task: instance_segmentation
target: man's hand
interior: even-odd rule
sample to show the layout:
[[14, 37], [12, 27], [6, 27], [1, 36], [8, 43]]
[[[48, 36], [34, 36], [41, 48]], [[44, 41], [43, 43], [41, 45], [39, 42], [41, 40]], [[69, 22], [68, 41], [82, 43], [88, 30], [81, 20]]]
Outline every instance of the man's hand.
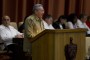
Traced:
[[16, 38], [24, 38], [24, 34], [19, 34], [14, 37]]

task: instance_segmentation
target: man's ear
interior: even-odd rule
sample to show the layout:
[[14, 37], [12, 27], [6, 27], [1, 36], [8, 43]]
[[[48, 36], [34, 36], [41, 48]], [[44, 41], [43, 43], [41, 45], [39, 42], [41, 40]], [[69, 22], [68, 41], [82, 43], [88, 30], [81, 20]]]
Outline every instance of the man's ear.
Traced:
[[34, 13], [37, 13], [37, 10], [35, 10]]
[[38, 12], [38, 10], [35, 10], [35, 14], [39, 13]]

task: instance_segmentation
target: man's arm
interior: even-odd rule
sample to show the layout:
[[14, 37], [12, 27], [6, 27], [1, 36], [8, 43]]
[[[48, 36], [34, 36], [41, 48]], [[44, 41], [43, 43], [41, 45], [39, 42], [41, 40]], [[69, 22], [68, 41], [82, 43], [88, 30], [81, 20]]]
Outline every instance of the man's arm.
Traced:
[[24, 34], [19, 32], [18, 30], [11, 26], [10, 26], [14, 31], [16, 34], [14, 37], [15, 38], [24, 38]]
[[27, 38], [31, 38], [35, 36], [33, 32], [33, 28], [34, 24], [33, 20], [29, 19], [26, 19], [25, 24], [25, 34]]

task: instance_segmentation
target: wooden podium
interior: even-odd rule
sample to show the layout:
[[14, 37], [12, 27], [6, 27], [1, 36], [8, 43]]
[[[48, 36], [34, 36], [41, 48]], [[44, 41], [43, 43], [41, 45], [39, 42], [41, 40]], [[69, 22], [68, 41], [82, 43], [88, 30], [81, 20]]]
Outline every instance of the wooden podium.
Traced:
[[73, 43], [77, 44], [77, 50], [76, 59], [74, 60], [85, 60], [85, 43], [86, 29], [65, 29], [63, 30], [45, 30], [36, 36], [32, 39], [31, 38], [32, 44], [32, 60], [66, 60], [65, 55], [64, 49], [66, 44], [69, 44], [70, 38], [71, 36], [73, 39]]

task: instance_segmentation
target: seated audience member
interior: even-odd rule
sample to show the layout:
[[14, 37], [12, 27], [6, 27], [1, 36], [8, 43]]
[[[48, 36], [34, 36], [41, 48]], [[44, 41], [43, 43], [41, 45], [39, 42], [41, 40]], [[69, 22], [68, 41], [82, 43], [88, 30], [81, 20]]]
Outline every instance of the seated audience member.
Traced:
[[25, 28], [25, 21], [27, 17], [27, 15], [24, 19], [23, 24], [22, 23], [18, 29], [19, 32], [23, 33]]
[[72, 14], [69, 15], [67, 19], [69, 21], [67, 23], [68, 29], [73, 29], [78, 28], [77, 23], [76, 25], [77, 20], [77, 16], [76, 15], [72, 13]]
[[13, 60], [20, 59], [21, 59], [20, 56], [24, 56], [23, 52], [24, 51], [20, 49], [20, 47], [15, 44], [14, 44], [12, 40], [14, 39], [12, 38], [23, 38], [23, 34], [17, 31], [14, 27], [10, 26], [10, 17], [8, 16], [3, 16], [2, 21], [2, 25], [0, 25], [0, 40], [2, 40], [4, 44], [4, 47], [2, 49], [9, 51], [12, 51], [13, 55], [11, 56], [13, 56]]
[[86, 25], [90, 28], [90, 16], [87, 17]]
[[90, 34], [90, 30], [88, 26], [86, 25], [87, 17], [85, 14], [81, 14], [79, 17], [79, 18], [77, 22], [77, 26], [80, 28], [86, 28], [88, 30], [87, 33], [88, 34]]
[[51, 15], [46, 15], [43, 21], [44, 27], [46, 29], [54, 29], [52, 25], [53, 21], [53, 19]]
[[68, 27], [66, 25], [67, 21], [66, 17], [63, 15], [59, 17], [57, 21], [53, 23], [53, 27], [56, 29], [66, 29]]
[[24, 22], [19, 26], [18, 31], [22, 33], [23, 33], [25, 25], [24, 26]]

